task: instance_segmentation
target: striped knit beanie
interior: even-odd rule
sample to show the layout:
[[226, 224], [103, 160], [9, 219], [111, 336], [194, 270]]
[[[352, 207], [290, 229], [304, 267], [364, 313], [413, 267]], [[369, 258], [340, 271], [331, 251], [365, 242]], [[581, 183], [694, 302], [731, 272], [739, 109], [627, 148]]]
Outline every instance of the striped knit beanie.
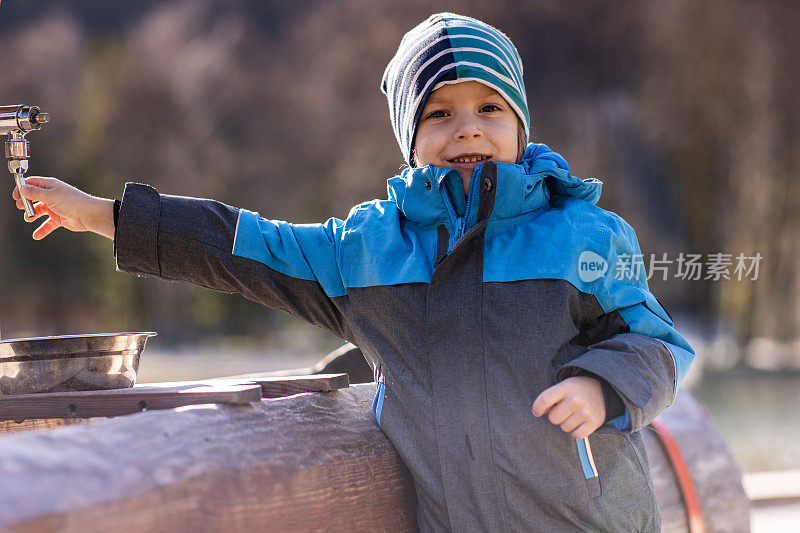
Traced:
[[431, 92], [445, 84], [466, 81], [476, 81], [495, 89], [512, 107], [524, 126], [526, 139], [529, 135], [530, 119], [522, 76], [523, 70], [520, 56], [510, 39], [497, 29], [476, 19], [451, 13], [436, 13], [404, 35], [394, 58], [389, 62], [382, 79], [381, 90], [387, 96], [393, 129], [406, 162], [410, 164], [416, 128], [426, 101]]

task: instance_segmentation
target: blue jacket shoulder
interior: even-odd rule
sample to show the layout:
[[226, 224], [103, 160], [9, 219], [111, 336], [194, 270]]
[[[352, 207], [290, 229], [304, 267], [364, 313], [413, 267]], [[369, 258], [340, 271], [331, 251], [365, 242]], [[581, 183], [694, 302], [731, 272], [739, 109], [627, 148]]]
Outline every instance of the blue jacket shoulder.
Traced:
[[390, 200], [373, 200], [353, 207], [344, 223], [340, 240], [339, 266], [346, 287], [358, 287], [418, 282], [426, 282], [430, 279], [435, 253], [435, 232], [434, 228], [424, 228], [403, 217], [396, 203]]
[[588, 246], [598, 248], [597, 252], [605, 255], [621, 248], [638, 251], [638, 243], [635, 232], [631, 226], [617, 213], [609, 211], [589, 202], [574, 197], [558, 197], [551, 203], [550, 208], [545, 216], [551, 219], [554, 226], [561, 225], [574, 237], [570, 241], [573, 245], [583, 247]]
[[388, 200], [372, 200], [355, 205], [356, 206], [352, 207], [344, 223], [343, 228], [345, 232], [361, 230], [375, 224], [385, 227], [387, 225], [398, 224], [400, 212], [395, 202]]

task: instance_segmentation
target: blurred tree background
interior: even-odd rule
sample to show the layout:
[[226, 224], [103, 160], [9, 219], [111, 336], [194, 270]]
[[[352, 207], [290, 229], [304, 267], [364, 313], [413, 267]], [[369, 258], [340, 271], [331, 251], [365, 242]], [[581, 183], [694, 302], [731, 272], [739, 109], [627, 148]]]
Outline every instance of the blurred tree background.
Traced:
[[[120, 197], [126, 180], [150, 183], [164, 193], [213, 198], [275, 218], [308, 223], [346, 215], [352, 204], [385, 196], [385, 180], [399, 172], [403, 161], [390, 127], [387, 104], [379, 89], [380, 76], [405, 32], [435, 11], [448, 10], [480, 18], [504, 30], [520, 49], [533, 122], [533, 138], [565, 156], [576, 176], [601, 178], [605, 184], [600, 206], [621, 214], [637, 230], [643, 254], [725, 253], [763, 256], [757, 280], [688, 281], [653, 277], [650, 287], [676, 320], [678, 329], [709, 341], [705, 361], [720, 367], [743, 364], [800, 367], [800, 261], [800, 194], [799, 171], [800, 3], [727, 0], [636, 2], [481, 0], [462, 1], [312, 0], [296, 3], [281, 1], [28, 0], [0, 5], [0, 46], [4, 52], [0, 103], [37, 105], [52, 115], [52, 123], [28, 137], [32, 146], [31, 175], [54, 175], [98, 196]], [[164, 343], [191, 344], [222, 336], [245, 336], [255, 344], [266, 343], [292, 322], [290, 318], [237, 297], [115, 272], [111, 242], [61, 230], [41, 243], [30, 240], [32, 230], [7, 196], [0, 214], [0, 320], [3, 337], [94, 331], [158, 330]], [[7, 194], [14, 182], [7, 174]]]

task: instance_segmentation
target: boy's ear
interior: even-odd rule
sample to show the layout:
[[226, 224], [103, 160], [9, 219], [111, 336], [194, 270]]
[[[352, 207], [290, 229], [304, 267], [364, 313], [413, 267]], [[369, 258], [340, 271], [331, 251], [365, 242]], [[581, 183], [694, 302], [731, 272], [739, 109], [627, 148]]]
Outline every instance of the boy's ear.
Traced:
[[516, 163], [519, 164], [527, 146], [528, 140], [525, 134], [524, 126], [518, 118], [518, 154]]

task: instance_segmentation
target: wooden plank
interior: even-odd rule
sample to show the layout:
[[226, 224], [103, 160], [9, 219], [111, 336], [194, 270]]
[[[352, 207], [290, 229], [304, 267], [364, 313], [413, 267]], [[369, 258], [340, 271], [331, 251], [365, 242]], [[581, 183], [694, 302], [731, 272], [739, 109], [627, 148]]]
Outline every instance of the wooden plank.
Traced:
[[209, 385], [189, 385], [166, 387], [145, 386], [123, 389], [8, 395], [0, 396], [0, 420], [16, 420], [54, 418], [58, 417], [71, 418], [108, 417], [129, 414], [147, 410], [158, 410], [203, 403], [244, 403], [261, 401], [261, 387], [255, 384]]
[[[306, 392], [328, 392], [349, 387], [348, 374], [330, 374], [287, 376], [275, 376], [268, 373], [255, 373], [243, 375], [194, 381], [188, 381], [138, 384], [131, 389], [116, 389], [112, 391], [83, 391], [77, 394], [81, 401], [75, 404], [75, 414], [71, 414], [68, 401], [65, 408], [62, 402], [54, 402], [49, 399], [45, 401], [45, 405], [35, 403], [29, 407], [38, 411], [38, 418], [15, 419], [20, 414], [0, 401], [0, 434], [49, 428], [77, 423], [87, 420], [83, 415], [103, 418], [140, 411], [138, 401], [145, 401], [145, 409], [152, 409], [177, 407], [182, 405], [201, 403], [239, 403], [239, 401], [258, 401], [252, 394], [245, 399], [238, 396], [231, 398], [224, 396], [215, 402], [215, 397], [208, 396], [200, 397], [197, 393], [209, 394], [202, 387], [214, 386], [218, 391], [220, 387], [248, 386], [259, 385], [263, 398], [276, 398]], [[163, 389], [169, 389], [173, 391], [193, 389], [193, 396], [180, 396], [180, 402], [171, 404], [163, 402], [154, 404], [145, 398], [136, 399], [135, 406], [127, 402], [129, 408], [122, 413], [105, 409], [106, 405], [91, 405], [91, 409], [87, 411], [84, 396], [100, 395], [106, 398], [114, 395], [114, 391], [126, 391], [122, 395], [131, 395], [133, 391], [145, 393], [155, 392], [167, 394]], [[7, 395], [3, 398], [23, 401], [32, 396], [39, 398], [44, 394], [63, 395], [68, 393], [38, 393], [34, 395]]]
[[271, 373], [254, 373], [193, 381], [186, 381], [142, 384], [135, 387], [171, 387], [201, 385], [212, 385], [259, 384], [262, 390], [262, 398], [277, 398], [305, 392], [328, 392], [349, 387], [349, 381], [347, 373], [308, 375], [284, 376], [276, 376]]
[[248, 380], [261, 386], [263, 398], [276, 398], [306, 392], [328, 392], [350, 387], [347, 373], [339, 373], [337, 374], [327, 374], [278, 377], [255, 374], [246, 375]]
[[416, 530], [415, 494], [412, 479], [396, 452], [376, 424], [370, 407], [376, 390], [374, 383], [322, 394], [307, 394], [243, 405], [200, 405], [165, 411], [156, 411], [43, 431], [0, 436], [0, 531], [31, 532], [182, 531], [383, 531], [404, 532]]

